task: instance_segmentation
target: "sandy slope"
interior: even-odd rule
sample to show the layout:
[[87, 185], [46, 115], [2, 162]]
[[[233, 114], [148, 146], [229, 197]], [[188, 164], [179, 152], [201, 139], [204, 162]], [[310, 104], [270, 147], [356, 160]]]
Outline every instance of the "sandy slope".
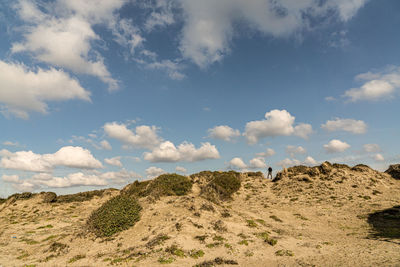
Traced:
[[[38, 195], [33, 198], [0, 205], [0, 266], [107, 266], [111, 265], [132, 266], [191, 266], [220, 257], [214, 263], [225, 262], [224, 267], [236, 262], [241, 266], [400, 266], [400, 239], [373, 238], [371, 226], [367, 222], [368, 214], [400, 204], [400, 181], [366, 168], [358, 170], [336, 167], [327, 174], [306, 175], [300, 171], [284, 174], [279, 182], [274, 182], [258, 177], [243, 176], [242, 187], [234, 196], [233, 200], [219, 205], [210, 202], [199, 196], [199, 184], [194, 184], [193, 193], [182, 197], [165, 197], [155, 201], [145, 198], [140, 200], [143, 207], [141, 219], [133, 228], [107, 239], [100, 239], [85, 230], [85, 223], [90, 213], [118, 192], [112, 191], [106, 196], [79, 203], [47, 204], [42, 202], [42, 196]], [[274, 246], [265, 242], [261, 233], [268, 233], [269, 240], [278, 240]], [[205, 254], [197, 259], [189, 255], [202, 250]], [[175, 244], [178, 249], [176, 253], [164, 251]], [[278, 250], [283, 256], [277, 255]]]

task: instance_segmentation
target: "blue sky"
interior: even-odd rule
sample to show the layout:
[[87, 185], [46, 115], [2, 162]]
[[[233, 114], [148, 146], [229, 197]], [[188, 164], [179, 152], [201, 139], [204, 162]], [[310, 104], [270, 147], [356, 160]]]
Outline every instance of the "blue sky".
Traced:
[[351, 165], [363, 163], [380, 170], [400, 161], [398, 138], [400, 133], [399, 114], [400, 67], [399, 2], [395, 0], [328, 0], [324, 1], [264, 0], [214, 0], [200, 1], [166, 0], [143, 1], [115, 0], [68, 1], [20, 0], [4, 2], [0, 4], [0, 184], [0, 197], [23, 191], [54, 191], [60, 194], [109, 187], [121, 187], [137, 179], [147, 179], [165, 172], [188, 174], [204, 170], [264, 171], [270, 165], [275, 171], [298, 164], [315, 165], [327, 160]]

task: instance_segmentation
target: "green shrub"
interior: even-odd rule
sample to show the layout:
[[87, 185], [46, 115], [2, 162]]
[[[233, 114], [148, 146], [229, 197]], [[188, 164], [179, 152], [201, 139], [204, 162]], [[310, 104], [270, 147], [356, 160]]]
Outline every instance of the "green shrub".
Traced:
[[64, 203], [77, 202], [81, 202], [90, 200], [94, 197], [96, 196], [101, 197], [103, 196], [106, 190], [102, 189], [104, 190], [96, 190], [84, 192], [76, 193], [77, 194], [62, 195], [57, 197], [57, 202]]
[[122, 189], [121, 193], [136, 197], [143, 197], [147, 195], [147, 187], [151, 181], [142, 181], [140, 182], [136, 180], [134, 183], [130, 184], [123, 189]]
[[14, 200], [24, 200], [29, 199], [36, 195], [37, 194], [34, 194], [30, 192], [24, 192], [22, 193], [16, 193], [12, 195], [7, 198], [8, 199], [14, 198]]
[[46, 203], [52, 203], [57, 201], [57, 197], [56, 193], [52, 192], [46, 192], [44, 193], [43, 194], [43, 202]]
[[187, 177], [176, 174], [164, 174], [159, 176], [148, 185], [147, 190], [147, 194], [150, 195], [150, 194], [157, 197], [164, 196], [169, 196], [173, 195], [180, 196], [185, 195], [191, 191], [192, 185], [191, 180]]
[[98, 209], [93, 212], [90, 216], [87, 222], [90, 230], [100, 237], [110, 236], [116, 233], [127, 229], [135, 224], [140, 219], [140, 215], [141, 207], [138, 202], [131, 197], [124, 195], [119, 195], [112, 198], [105, 203]]
[[239, 175], [239, 173], [231, 171], [229, 172], [215, 173], [214, 179], [210, 181], [210, 183], [206, 186], [212, 188], [216, 191], [220, 198], [221, 199], [227, 199], [231, 198], [232, 194], [236, 192], [240, 189], [241, 183]]

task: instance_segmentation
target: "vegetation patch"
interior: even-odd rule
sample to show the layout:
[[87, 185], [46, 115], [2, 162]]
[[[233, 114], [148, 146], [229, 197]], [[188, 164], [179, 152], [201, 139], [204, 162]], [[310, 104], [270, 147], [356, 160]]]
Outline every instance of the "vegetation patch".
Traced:
[[247, 220], [246, 223], [247, 221], [247, 226], [251, 228], [253, 228], [257, 227], [257, 223], [253, 220]]
[[77, 255], [72, 258], [67, 262], [69, 263], [73, 263], [84, 258], [86, 258], [86, 255], [80, 254], [78, 255]]
[[255, 235], [260, 238], [266, 243], [267, 243], [272, 246], [276, 245], [277, 244], [277, 240], [269, 237], [269, 234], [266, 232], [262, 232], [260, 233], [256, 233]]
[[69, 247], [68, 245], [61, 243], [57, 242], [53, 242], [50, 246], [48, 250], [48, 251], [58, 253], [64, 252], [68, 251]]
[[164, 234], [160, 234], [158, 235], [149, 241], [146, 245], [147, 248], [154, 248], [156, 246], [160, 245], [166, 241], [166, 240], [170, 239], [170, 237]]
[[43, 202], [46, 203], [53, 203], [57, 201], [57, 194], [53, 192], [44, 192], [43, 195]]
[[165, 251], [166, 252], [171, 254], [172, 255], [177, 256], [182, 258], [185, 257], [185, 252], [180, 248], [176, 245], [174, 244], [175, 245], [171, 245], [171, 246], [166, 248]]
[[169, 264], [175, 261], [176, 260], [172, 257], [160, 257], [158, 260], [159, 263], [162, 264]]
[[107, 237], [111, 236], [116, 233], [127, 229], [133, 226], [136, 222], [140, 220], [140, 212], [142, 208], [138, 202], [134, 199], [126, 195], [119, 195], [112, 198], [106, 202], [98, 209], [93, 212], [90, 216], [87, 222], [88, 229], [100, 237]]
[[241, 185], [240, 174], [231, 170], [230, 172], [214, 172], [214, 177], [202, 190], [203, 195], [208, 199], [212, 201], [221, 200], [231, 199], [232, 194], [238, 191]]
[[6, 202], [7, 200], [8, 199], [0, 198], [0, 204], [2, 204]]
[[[57, 197], [57, 202], [61, 203], [80, 202], [87, 201], [92, 199], [96, 196], [98, 197], [102, 197], [104, 194], [106, 190], [104, 189], [102, 190], [96, 190], [84, 192], [76, 193], [77, 194], [62, 195]], [[116, 190], [118, 189], [113, 189]]]
[[159, 176], [151, 182], [148, 186], [146, 190], [148, 195], [152, 194], [151, 195], [156, 197], [167, 196], [174, 196], [172, 195], [180, 196], [188, 194], [191, 190], [192, 186], [192, 181], [187, 177], [176, 174], [164, 174]]
[[271, 215], [270, 218], [277, 222], [283, 222], [281, 219], [274, 215]]
[[275, 252], [275, 255], [280, 256], [294, 256], [294, 253], [290, 250], [279, 250]]
[[203, 250], [192, 250], [189, 252], [189, 256], [195, 259], [197, 259], [204, 256], [205, 254]]
[[213, 260], [205, 261], [194, 266], [197, 267], [211, 267], [217, 265], [238, 265], [238, 262], [234, 260], [224, 259], [220, 257], [218, 257]]

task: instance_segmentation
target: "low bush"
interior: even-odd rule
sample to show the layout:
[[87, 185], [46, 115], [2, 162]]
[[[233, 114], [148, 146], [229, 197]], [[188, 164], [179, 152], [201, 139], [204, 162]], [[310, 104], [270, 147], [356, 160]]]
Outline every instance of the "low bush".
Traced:
[[96, 190], [84, 192], [76, 193], [77, 194], [62, 195], [57, 197], [57, 202], [64, 203], [76, 202], [80, 202], [87, 201], [92, 199], [96, 196], [101, 197], [103, 196], [106, 190], [102, 189], [104, 190]]
[[220, 200], [231, 199], [232, 194], [238, 191], [241, 185], [240, 174], [231, 170], [230, 172], [214, 172], [214, 178], [203, 188], [202, 192], [206, 198], [212, 201], [215, 201], [215, 194]]
[[106, 202], [98, 209], [93, 212], [90, 216], [87, 222], [90, 231], [91, 231], [100, 237], [106, 237], [111, 236], [116, 233], [127, 229], [135, 224], [140, 218], [140, 212], [142, 208], [138, 202], [130, 196], [124, 195], [119, 195], [112, 198]]
[[187, 177], [176, 174], [164, 174], [159, 176], [151, 182], [147, 188], [147, 195], [151, 195], [156, 197], [165, 196], [169, 196], [173, 195], [180, 196], [185, 195], [190, 192], [192, 188], [192, 184], [191, 180]]
[[135, 197], [143, 197], [147, 195], [147, 187], [151, 181], [142, 181], [140, 182], [136, 180], [134, 183], [130, 184], [123, 189], [122, 188], [121, 194], [126, 194]]
[[52, 203], [57, 201], [57, 197], [56, 193], [52, 192], [46, 192], [44, 193], [43, 194], [43, 202], [46, 203]]

